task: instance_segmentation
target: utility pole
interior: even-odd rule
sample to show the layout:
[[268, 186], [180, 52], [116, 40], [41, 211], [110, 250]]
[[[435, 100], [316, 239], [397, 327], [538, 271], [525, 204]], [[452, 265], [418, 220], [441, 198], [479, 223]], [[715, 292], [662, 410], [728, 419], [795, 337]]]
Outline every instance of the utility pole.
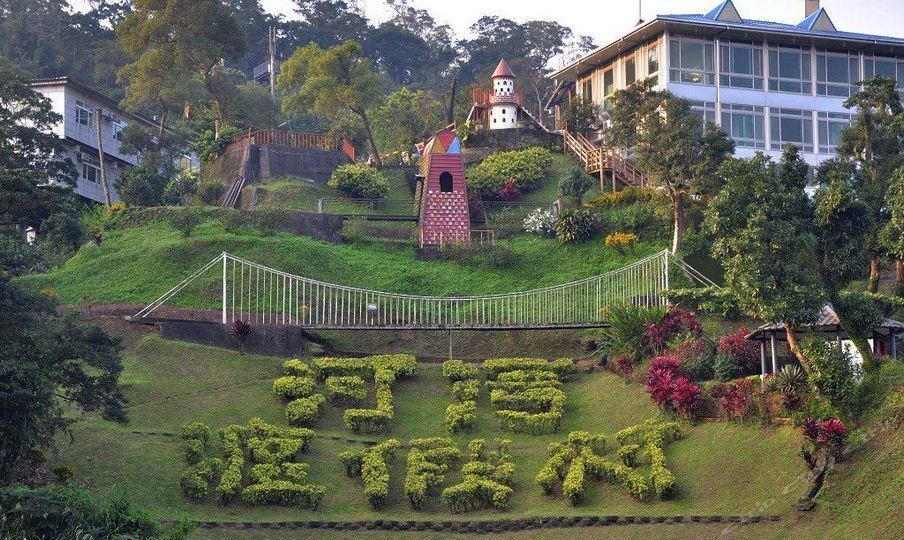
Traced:
[[274, 27], [270, 25], [268, 33], [269, 59], [269, 74], [271, 99], [275, 102], [276, 100], [275, 90], [276, 74], [275, 72], [276, 68], [276, 31]]
[[102, 140], [101, 119], [102, 121], [102, 109], [98, 106], [95, 110], [95, 119], [97, 143], [101, 181], [103, 190], [106, 208], [110, 210], [112, 206], [111, 198], [107, 181], [106, 175], [104, 155]]

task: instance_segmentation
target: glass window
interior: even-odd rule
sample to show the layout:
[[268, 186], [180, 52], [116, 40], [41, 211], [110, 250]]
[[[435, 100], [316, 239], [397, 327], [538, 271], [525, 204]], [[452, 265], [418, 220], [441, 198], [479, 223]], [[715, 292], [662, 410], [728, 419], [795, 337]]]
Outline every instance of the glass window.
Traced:
[[625, 60], [624, 64], [625, 76], [625, 86], [628, 86], [634, 83], [636, 79], [636, 57], [632, 57]]
[[592, 99], [592, 79], [588, 78], [581, 82], [582, 94], [583, 99], [588, 101]]
[[875, 76], [879, 76], [896, 79], [897, 83], [897, 88], [904, 89], [904, 59], [899, 59], [883, 57], [866, 57], [864, 60], [864, 79], [870, 79]]
[[712, 42], [682, 37], [670, 40], [670, 81], [675, 82], [714, 85], [713, 57], [714, 46]]
[[765, 149], [764, 118], [763, 107], [745, 105], [723, 104], [721, 116], [722, 122], [722, 128], [735, 142], [738, 147]]
[[603, 106], [607, 109], [611, 107], [611, 97], [615, 90], [614, 79], [614, 69], [611, 68], [603, 73], [603, 87], [604, 101]]
[[113, 138], [121, 142], [123, 139], [123, 133], [125, 128], [125, 124], [120, 120], [114, 118], [113, 125]]
[[793, 109], [772, 109], [770, 115], [770, 127], [771, 135], [770, 150], [781, 150], [787, 143], [796, 144], [803, 152], [812, 152], [813, 148], [812, 138], [813, 138], [812, 116], [810, 112]]
[[654, 82], [658, 83], [659, 59], [659, 49], [658, 45], [653, 45], [647, 48], [647, 73], [648, 77], [655, 77]]
[[93, 126], [93, 111], [80, 101], [76, 101], [75, 113], [75, 117], [76, 123], [89, 127]]
[[720, 46], [720, 84], [724, 86], [744, 88], [752, 88], [761, 89], [763, 84], [762, 47], [746, 44], [727, 43]]
[[809, 94], [811, 90], [810, 52], [806, 49], [794, 49], [769, 47], [769, 89], [774, 91]]
[[81, 177], [86, 180], [92, 182], [96, 183], [100, 183], [100, 171], [99, 167], [92, 163], [86, 162], [82, 162], [82, 171]]
[[847, 113], [835, 113], [817, 112], [818, 132], [818, 145], [819, 153], [832, 154], [837, 152], [837, 148], [840, 143], [842, 130], [850, 126], [852, 115]]
[[716, 117], [715, 110], [715, 103], [713, 102], [696, 101], [690, 100], [691, 109], [697, 113], [703, 125], [705, 126], [707, 122], [715, 122]]
[[816, 91], [817, 95], [848, 97], [857, 91], [856, 83], [859, 79], [859, 58], [853, 55], [832, 53], [821, 51], [817, 54], [816, 61], [817, 70], [816, 77]]

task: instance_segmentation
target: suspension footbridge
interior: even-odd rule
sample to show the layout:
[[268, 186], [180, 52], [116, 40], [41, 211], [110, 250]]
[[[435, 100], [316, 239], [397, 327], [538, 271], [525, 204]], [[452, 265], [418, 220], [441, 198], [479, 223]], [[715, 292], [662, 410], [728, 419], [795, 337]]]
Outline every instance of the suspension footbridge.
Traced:
[[426, 296], [372, 290], [330, 283], [284, 272], [225, 252], [219, 255], [131, 317], [133, 321], [152, 320], [156, 311], [190, 285], [215, 273], [219, 276], [219, 318], [224, 325], [239, 320], [254, 325], [287, 325], [313, 329], [430, 329], [493, 330], [590, 328], [607, 326], [607, 308], [618, 305], [654, 306], [666, 304], [665, 292], [669, 287], [669, 269], [676, 267], [695, 282], [711, 285], [711, 281], [668, 251], [661, 251], [618, 269], [591, 277], [557, 285], [510, 293], [468, 296]]

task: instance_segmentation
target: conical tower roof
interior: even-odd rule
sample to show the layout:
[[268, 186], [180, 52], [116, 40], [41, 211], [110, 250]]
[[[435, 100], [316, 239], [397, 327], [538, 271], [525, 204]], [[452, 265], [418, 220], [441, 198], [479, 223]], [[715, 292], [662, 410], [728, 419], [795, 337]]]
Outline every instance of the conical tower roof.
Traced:
[[500, 61], [497, 67], [492, 75], [492, 78], [504, 77], [507, 78], [515, 78], [515, 75], [503, 57]]

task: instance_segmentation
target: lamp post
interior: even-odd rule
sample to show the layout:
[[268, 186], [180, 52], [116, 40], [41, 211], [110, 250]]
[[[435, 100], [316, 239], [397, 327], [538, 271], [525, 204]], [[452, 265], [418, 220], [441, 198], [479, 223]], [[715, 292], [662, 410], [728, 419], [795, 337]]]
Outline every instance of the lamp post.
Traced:
[[377, 311], [377, 305], [374, 303], [368, 303], [366, 308], [368, 316], [368, 324], [373, 325], [376, 317]]

